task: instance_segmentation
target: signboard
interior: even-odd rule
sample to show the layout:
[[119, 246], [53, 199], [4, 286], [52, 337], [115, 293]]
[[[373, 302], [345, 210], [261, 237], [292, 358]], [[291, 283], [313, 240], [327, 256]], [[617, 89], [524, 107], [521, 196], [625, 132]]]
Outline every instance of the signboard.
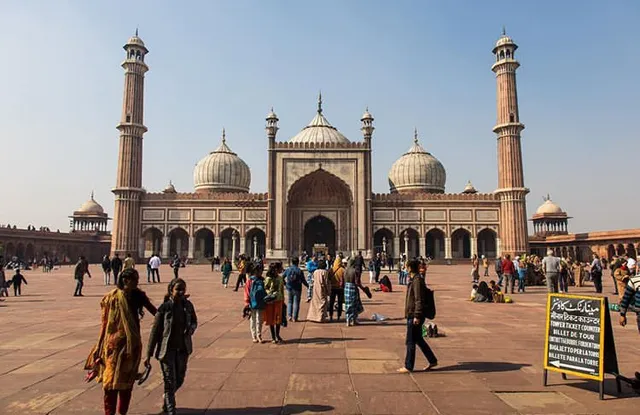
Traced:
[[564, 378], [569, 374], [601, 382], [601, 393], [605, 373], [609, 373], [617, 376], [618, 368], [607, 297], [597, 297], [550, 293], [547, 301], [546, 318], [544, 368], [545, 369], [544, 380], [546, 386], [546, 370], [562, 373]]

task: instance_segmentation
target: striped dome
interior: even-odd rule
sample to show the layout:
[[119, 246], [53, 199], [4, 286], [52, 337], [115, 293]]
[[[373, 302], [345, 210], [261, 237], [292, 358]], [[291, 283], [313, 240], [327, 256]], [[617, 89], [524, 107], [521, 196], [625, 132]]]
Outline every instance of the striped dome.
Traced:
[[414, 134], [414, 144], [407, 152], [394, 163], [388, 176], [391, 193], [402, 192], [414, 192], [445, 193], [446, 172], [442, 163], [424, 149], [418, 142], [417, 131]]
[[239, 157], [227, 146], [225, 133], [223, 129], [222, 141], [219, 147], [214, 151], [198, 162], [194, 170], [194, 184], [196, 192], [249, 192], [251, 177], [250, 169], [244, 161]]
[[319, 94], [317, 113], [308, 125], [302, 129], [299, 133], [289, 140], [290, 142], [297, 143], [323, 143], [328, 144], [347, 143], [351, 142], [347, 138], [334, 127], [329, 122], [322, 113], [322, 96]]

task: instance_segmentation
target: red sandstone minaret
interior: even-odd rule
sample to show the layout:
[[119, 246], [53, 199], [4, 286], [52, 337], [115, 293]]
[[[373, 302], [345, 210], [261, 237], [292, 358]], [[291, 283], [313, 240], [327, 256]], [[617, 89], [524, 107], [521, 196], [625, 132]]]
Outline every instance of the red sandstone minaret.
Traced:
[[520, 121], [519, 117], [516, 82], [516, 73], [519, 63], [514, 56], [517, 46], [504, 31], [493, 50], [496, 60], [491, 69], [496, 74], [497, 86], [497, 123], [493, 130], [497, 135], [498, 159], [498, 188], [496, 192], [499, 196], [501, 201], [500, 234], [500, 253], [514, 255], [528, 252], [528, 234], [525, 196], [529, 191], [524, 185], [524, 180], [520, 132], [526, 127]]
[[117, 127], [120, 132], [117, 177], [116, 187], [112, 191], [115, 195], [115, 203], [111, 249], [112, 253], [124, 254], [128, 252], [137, 258], [140, 229], [140, 200], [144, 191], [142, 187], [142, 165], [143, 135], [147, 130], [143, 123], [144, 83], [144, 77], [149, 68], [144, 61], [146, 55], [148, 51], [136, 30], [135, 36], [131, 37], [124, 46], [126, 57], [122, 65], [125, 71], [123, 106], [121, 121]]

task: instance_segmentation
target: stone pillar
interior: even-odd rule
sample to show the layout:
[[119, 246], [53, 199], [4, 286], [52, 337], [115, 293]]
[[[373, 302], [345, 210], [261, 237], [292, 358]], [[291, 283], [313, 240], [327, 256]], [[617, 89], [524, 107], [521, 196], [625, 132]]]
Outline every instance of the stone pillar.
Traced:
[[496, 238], [496, 256], [497, 258], [502, 256], [501, 249], [501, 242], [500, 238]]
[[474, 256], [472, 255], [477, 255], [478, 253], [477, 238], [473, 237], [471, 237], [470, 240], [470, 252], [472, 257]]
[[243, 235], [242, 237], [239, 237], [240, 242], [240, 246], [239, 253], [242, 254], [246, 254], [246, 239]]
[[426, 257], [426, 237], [421, 237], [423, 236], [419, 237], [419, 255]]
[[408, 233], [405, 232], [404, 237], [404, 254], [407, 260], [409, 260], [409, 240]]
[[254, 236], [252, 241], [253, 243], [253, 258], [255, 258], [258, 256], [257, 249], [258, 242], [257, 240], [257, 236]]
[[213, 248], [214, 256], [222, 256], [221, 249], [221, 240], [220, 236], [216, 236], [214, 239], [214, 246]]
[[189, 259], [193, 259], [194, 257], [195, 239], [194, 237], [190, 236], [188, 240], [188, 255], [187, 255]]
[[145, 258], [145, 238], [139, 238], [138, 248], [138, 252], [139, 258]]
[[393, 250], [392, 254], [394, 257], [394, 259], [398, 259], [401, 257], [400, 240], [400, 239], [397, 235], [393, 240]]
[[234, 232], [232, 236], [232, 246], [231, 255], [232, 263], [235, 258], [236, 256], [236, 248], [238, 236], [236, 232]]
[[451, 242], [452, 242], [450, 237], [445, 237], [444, 243], [445, 245], [445, 259], [452, 259], [452, 249]]
[[165, 258], [169, 258], [170, 254], [170, 240], [169, 236], [165, 236], [163, 237], [162, 248], [162, 257]]
[[386, 237], [383, 237], [382, 240], [382, 252], [386, 253], [387, 244]]

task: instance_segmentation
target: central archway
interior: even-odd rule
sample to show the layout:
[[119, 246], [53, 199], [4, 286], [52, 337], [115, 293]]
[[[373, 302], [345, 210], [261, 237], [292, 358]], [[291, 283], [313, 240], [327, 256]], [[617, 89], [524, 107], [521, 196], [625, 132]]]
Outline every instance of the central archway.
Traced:
[[308, 220], [304, 227], [304, 243], [303, 241], [304, 250], [311, 255], [314, 250], [314, 245], [322, 245], [326, 246], [332, 255], [335, 253], [336, 247], [336, 231], [334, 223], [329, 219], [323, 216], [319, 215]]
[[351, 252], [356, 244], [355, 239], [358, 233], [352, 226], [353, 210], [353, 198], [350, 188], [343, 180], [323, 169], [320, 168], [296, 180], [289, 189], [287, 200], [287, 221], [285, 245], [289, 253], [296, 257], [305, 251], [310, 255], [314, 244], [325, 244], [332, 256], [337, 252]]

